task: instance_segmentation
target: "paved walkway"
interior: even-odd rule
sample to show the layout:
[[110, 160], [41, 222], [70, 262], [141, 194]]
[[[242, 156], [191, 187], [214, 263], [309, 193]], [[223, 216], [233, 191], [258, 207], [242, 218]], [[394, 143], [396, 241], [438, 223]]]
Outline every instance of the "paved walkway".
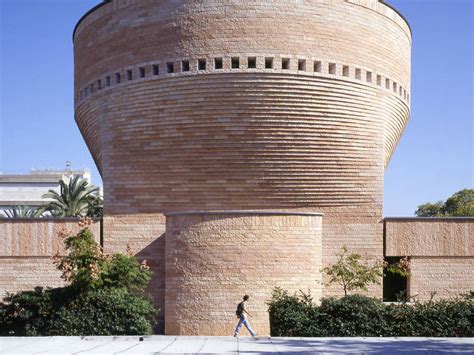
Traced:
[[0, 338], [0, 354], [90, 354], [173, 354], [180, 353], [195, 354], [229, 353], [238, 354], [285, 354], [289, 353], [306, 354], [353, 353], [360, 354], [374, 353], [383, 354], [405, 354], [474, 353], [474, 338], [275, 338], [261, 337], [254, 339], [246, 337], [237, 338], [227, 337], [190, 337], [156, 336], [139, 337], [125, 336], [123, 337], [40, 337], [30, 338], [24, 337]]

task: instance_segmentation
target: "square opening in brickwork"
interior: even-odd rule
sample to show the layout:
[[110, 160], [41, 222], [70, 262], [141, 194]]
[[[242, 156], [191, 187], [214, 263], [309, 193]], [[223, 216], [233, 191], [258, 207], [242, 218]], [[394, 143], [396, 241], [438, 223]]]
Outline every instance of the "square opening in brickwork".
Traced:
[[94, 93], [95, 90], [93, 82], [91, 85], [90, 83], [90, 92], [93, 93]]
[[302, 59], [299, 59], [298, 62], [298, 70], [301, 71], [306, 71], [306, 60]]
[[366, 72], [366, 81], [370, 83], [372, 83], [372, 72]]
[[120, 73], [115, 73], [115, 83], [118, 84], [121, 82], [121, 77]]
[[382, 77], [381, 75], [377, 75], [377, 85], [381, 86], [382, 84]]
[[314, 61], [314, 70], [313, 68], [314, 72], [321, 72], [322, 65], [321, 61]]
[[238, 57], [232, 57], [231, 60], [231, 68], [234, 69], [239, 69], [240, 67], [240, 58]]
[[273, 69], [273, 58], [271, 57], [266, 57], [265, 60], [265, 68], [268, 69]]
[[190, 65], [189, 60], [182, 60], [181, 63], [181, 71], [184, 72], [189, 72], [190, 70]]
[[355, 78], [360, 80], [362, 75], [362, 73], [361, 69], [357, 68], [355, 70]]
[[397, 90], [397, 83], [395, 82], [393, 82], [393, 92], [395, 92], [396, 94]]
[[390, 89], [390, 79], [386, 78], [385, 81], [385, 85], [386, 89]]
[[206, 59], [198, 59], [198, 70], [206, 70]]
[[110, 76], [108, 76], [104, 79], [106, 79], [106, 87], [109, 87], [111, 84]]
[[174, 73], [174, 63], [172, 62], [167, 62], [167, 73]]
[[[400, 297], [407, 297], [408, 287], [408, 276], [402, 276], [399, 274], [391, 272], [387, 270], [387, 272], [384, 272], [383, 279], [383, 302], [400, 302]], [[384, 262], [389, 266], [398, 264], [403, 262], [404, 257], [385, 257]]]
[[100, 79], [98, 79], [96, 85], [97, 83], [97, 89], [100, 90], [102, 89], [102, 83]]
[[140, 67], [139, 70], [139, 76], [140, 78], [144, 78], [145, 76], [145, 69], [144, 67]]
[[407, 90], [403, 89], [403, 96], [405, 100], [406, 98], [406, 91]]
[[127, 70], [126, 72], [126, 76], [127, 80], [131, 80], [133, 79], [133, 75], [132, 70]]
[[402, 88], [403, 87], [399, 86], [399, 95], [402, 96]]
[[343, 76], [348, 77], [349, 77], [350, 73], [350, 69], [348, 65], [344, 65], [343, 68]]
[[257, 58], [255, 57], [248, 57], [248, 68], [253, 69], [255, 69], [257, 64]]
[[159, 74], [159, 65], [152, 65], [152, 72], [154, 76], [160, 75]]
[[336, 74], [336, 64], [334, 63], [329, 63], [328, 66], [328, 73], [334, 75]]
[[290, 68], [290, 58], [282, 58], [282, 69], [285, 70], [289, 70]]
[[222, 69], [223, 67], [223, 59], [221, 58], [215, 58], [214, 61], [214, 69]]

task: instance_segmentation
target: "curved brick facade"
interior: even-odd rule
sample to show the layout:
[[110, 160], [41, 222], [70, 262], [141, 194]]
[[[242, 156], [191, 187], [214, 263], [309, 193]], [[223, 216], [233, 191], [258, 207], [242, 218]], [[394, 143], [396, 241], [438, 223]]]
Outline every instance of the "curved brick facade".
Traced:
[[[392, 8], [375, 0], [245, 1], [141, 0], [129, 1], [111, 0], [81, 19], [74, 33], [75, 61], [75, 114], [77, 122], [103, 177], [105, 201], [104, 242], [114, 250], [124, 250], [126, 243], [132, 241], [141, 250], [149, 249], [147, 243], [163, 235], [165, 225], [150, 220], [162, 221], [164, 213], [192, 210], [286, 210], [324, 212], [322, 263], [327, 265], [344, 243], [370, 257], [382, 256], [382, 213], [383, 173], [405, 127], [409, 115], [411, 34], [407, 23]], [[150, 224], [134, 235], [128, 227], [114, 223], [118, 214], [137, 225]], [[163, 307], [166, 278], [161, 284], [156, 303]], [[155, 263], [159, 266], [168, 256], [161, 248]], [[337, 292], [325, 287], [324, 294]], [[380, 294], [380, 287], [370, 292]]]
[[306, 213], [277, 213], [248, 211], [250, 212], [180, 213], [167, 215], [166, 242], [166, 263], [165, 328], [167, 333], [192, 335], [203, 334], [226, 335], [232, 334], [236, 324], [235, 308], [245, 294], [251, 295], [250, 308], [252, 326], [260, 335], [269, 334], [269, 322], [266, 303], [269, 299], [273, 288], [279, 286], [291, 292], [311, 290], [311, 294], [317, 299], [321, 296], [321, 241], [322, 215]]

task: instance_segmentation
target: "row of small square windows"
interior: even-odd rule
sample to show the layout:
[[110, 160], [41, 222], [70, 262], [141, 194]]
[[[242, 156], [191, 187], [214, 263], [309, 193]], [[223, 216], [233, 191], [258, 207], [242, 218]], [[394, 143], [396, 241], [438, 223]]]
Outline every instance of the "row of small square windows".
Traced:
[[[390, 90], [391, 86], [394, 93], [397, 93], [405, 99], [409, 101], [409, 95], [403, 87], [385, 77], [385, 88]], [[101, 80], [97, 80], [96, 85], [97, 89], [101, 90], [104, 86], [107, 87], [111, 86], [111, 76], [106, 76], [104, 84]], [[252, 69], [257, 69], [257, 57], [247, 57], [247, 68]], [[190, 60], [182, 60], [180, 64], [181, 72], [190, 72]], [[231, 57], [231, 69], [240, 69], [240, 57]], [[207, 59], [198, 59], [197, 64], [198, 71], [204, 71], [207, 67]], [[265, 69], [274, 69], [274, 58], [270, 57], [265, 57]], [[282, 58], [281, 65], [281, 70], [289, 70], [291, 58]], [[336, 63], [328, 63], [328, 73], [332, 75], [337, 75], [337, 67]], [[218, 70], [223, 68], [223, 58], [214, 58], [214, 69]], [[166, 70], [168, 74], [175, 73], [175, 62], [166, 62]], [[322, 72], [322, 61], [313, 61], [313, 72]], [[298, 59], [298, 71], [306, 71], [306, 59]], [[342, 75], [346, 77], [350, 77], [350, 67], [347, 65], [342, 65]], [[158, 65], [151, 65], [152, 76], [157, 76], [161, 73]], [[146, 74], [145, 67], [138, 67], [138, 78], [145, 78]], [[370, 83], [374, 82], [372, 72], [366, 70], [365, 80]], [[133, 80], [133, 70], [126, 70], [125, 75], [127, 81]], [[355, 78], [362, 81], [362, 70], [356, 67], [355, 72]], [[114, 80], [116, 84], [120, 84], [122, 80], [121, 73], [115, 73]], [[377, 74], [376, 79], [377, 85], [382, 86], [382, 76]], [[87, 96], [89, 90], [87, 87], [81, 91], [81, 97]], [[92, 94], [95, 90], [95, 84], [90, 84], [89, 88]]]

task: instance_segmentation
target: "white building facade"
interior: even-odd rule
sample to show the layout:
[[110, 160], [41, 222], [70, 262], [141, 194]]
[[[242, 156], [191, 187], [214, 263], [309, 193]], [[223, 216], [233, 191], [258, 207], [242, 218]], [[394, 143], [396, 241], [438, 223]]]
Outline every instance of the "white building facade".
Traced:
[[91, 177], [89, 169], [77, 170], [66, 169], [64, 170], [33, 170], [28, 173], [22, 174], [4, 174], [0, 173], [0, 214], [4, 214], [4, 210], [9, 210], [17, 206], [28, 206], [34, 208], [38, 207], [44, 204], [48, 200], [41, 197], [51, 189], [59, 192], [59, 181], [63, 179], [68, 179], [73, 176], [79, 176], [91, 183]]

